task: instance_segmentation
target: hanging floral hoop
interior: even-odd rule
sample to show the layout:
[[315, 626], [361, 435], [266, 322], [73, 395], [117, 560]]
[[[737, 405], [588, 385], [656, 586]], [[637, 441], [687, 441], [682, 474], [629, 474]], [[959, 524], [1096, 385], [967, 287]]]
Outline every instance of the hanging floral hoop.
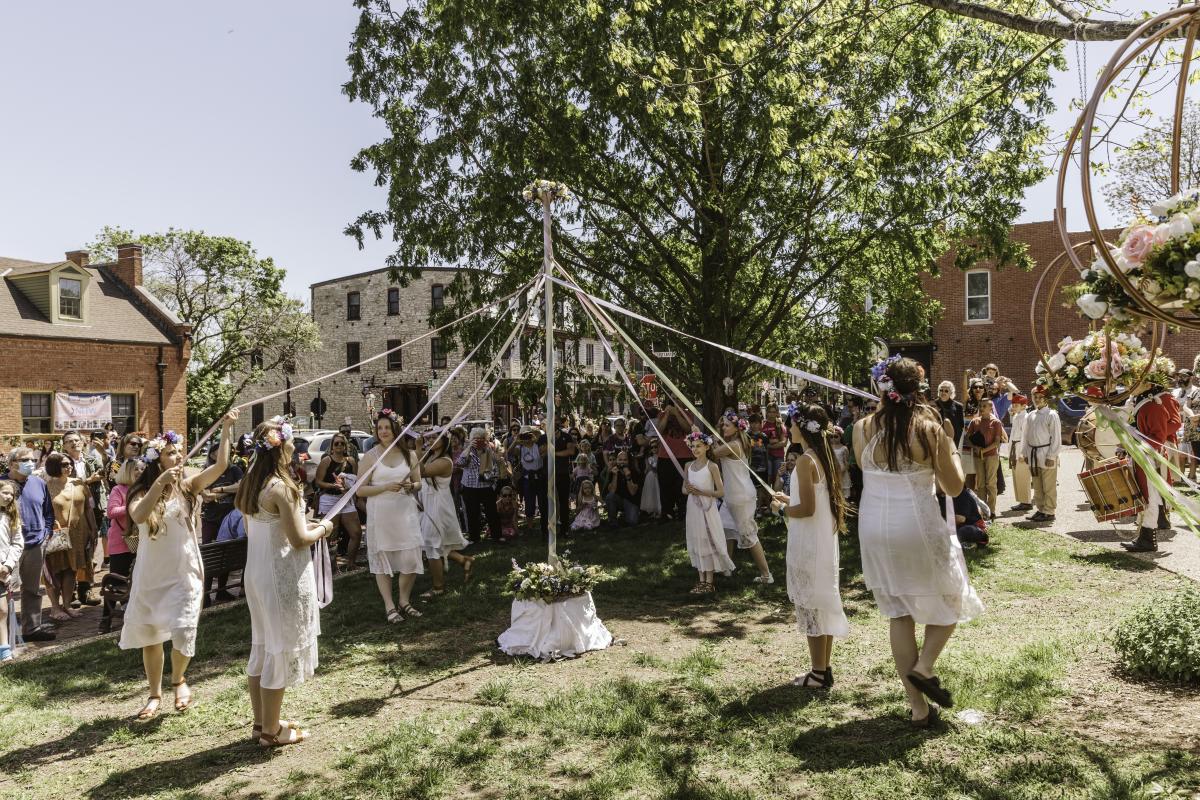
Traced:
[[[1129, 300], [1128, 306], [1107, 309], [1120, 322], [1127, 315], [1200, 331], [1200, 291], [1193, 290], [1196, 296], [1188, 299], [1186, 286], [1168, 287], [1164, 270], [1182, 266], [1185, 262], [1171, 265], [1165, 256], [1162, 264], [1142, 275], [1141, 266], [1146, 263], [1152, 248], [1191, 236], [1200, 226], [1200, 212], [1193, 222], [1187, 213], [1199, 207], [1200, 195], [1180, 194], [1180, 170], [1183, 111], [1196, 37], [1200, 29], [1200, 4], [1170, 10], [1145, 21], [1119, 46], [1107, 64], [1092, 95], [1071, 132], [1064, 149], [1057, 182], [1057, 221], [1066, 256], [1090, 285], [1116, 284]], [[1139, 219], [1123, 233], [1117, 247], [1098, 247], [1095, 262], [1085, 266], [1070, 240], [1064, 202], [1067, 173], [1078, 144], [1082, 198], [1093, 242], [1105, 241], [1092, 196], [1091, 173], [1092, 140], [1097, 112], [1104, 95], [1126, 68], [1148, 50], [1185, 29], [1187, 33], [1180, 63], [1172, 126], [1173, 142], [1170, 165], [1171, 191], [1175, 196], [1155, 204], [1155, 219]], [[1200, 279], [1200, 262], [1187, 276]], [[1085, 304], [1104, 302], [1099, 296], [1090, 297]], [[1193, 246], [1200, 259], [1200, 235]], [[1148, 63], [1141, 68], [1144, 76], [1154, 66]], [[1186, 252], [1191, 244], [1174, 244]]]

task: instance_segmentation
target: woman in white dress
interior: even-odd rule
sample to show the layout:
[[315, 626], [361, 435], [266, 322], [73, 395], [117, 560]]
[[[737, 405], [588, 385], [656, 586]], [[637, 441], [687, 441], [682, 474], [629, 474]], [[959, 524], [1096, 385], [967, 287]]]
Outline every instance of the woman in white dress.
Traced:
[[463, 566], [464, 583], [470, 579], [474, 559], [461, 553], [468, 545], [460, 525], [451, 488], [453, 462], [449, 455], [449, 441], [441, 432], [429, 435], [435, 436], [422, 457], [420, 470], [423, 483], [420, 493], [421, 504], [420, 525], [424, 556], [428, 559], [433, 587], [421, 595], [427, 598], [442, 594], [445, 590], [445, 572], [450, 560]]
[[710, 457], [719, 461], [724, 492], [719, 511], [731, 561], [736, 548], [748, 550], [760, 574], [753, 581], [760, 584], [773, 584], [774, 580], [758, 537], [758, 526], [754, 516], [757, 506], [757, 493], [751, 479], [747, 460], [750, 450], [750, 442], [747, 434], [748, 424], [734, 413], [726, 413], [718, 423], [722, 441], [714, 444]]
[[[952, 707], [952, 697], [935, 675], [935, 663], [958, 623], [968, 621], [983, 612], [982, 604], [971, 587], [958, 538], [939, 507], [934, 492], [938, 485], [948, 498], [961, 493], [964, 479], [954, 444], [940, 423], [937, 410], [926, 404], [920, 392], [921, 369], [912, 359], [894, 357], [871, 370], [882, 396], [878, 412], [857, 422], [854, 438], [856, 457], [864, 472], [864, 489], [859, 512], [859, 535], [865, 583], [873, 592], [882, 614], [891, 620], [890, 640], [896, 667], [907, 692], [914, 726], [925, 727], [937, 719], [937, 706]], [[925, 626], [923, 645], [917, 650], [915, 627], [918, 623]]]
[[253, 433], [255, 454], [238, 490], [235, 504], [246, 520], [247, 556], [243, 587], [251, 617], [251, 650], [247, 668], [247, 683], [254, 716], [253, 737], [262, 746], [276, 747], [301, 742], [309, 736], [305, 729], [279, 718], [285, 690], [313, 676], [318, 660], [319, 613], [313, 564], [310, 546], [333, 532], [336, 522], [305, 522], [302, 492], [289, 471], [294, 448], [291, 427], [280, 417], [260, 424]]
[[186, 669], [195, 652], [196, 634], [203, 596], [203, 571], [198, 542], [196, 521], [200, 495], [228, 468], [231, 430], [239, 412], [232, 410], [222, 420], [219, 451], [215, 463], [190, 478], [183, 473], [186, 454], [182, 438], [171, 430], [146, 444], [141, 458], [147, 465], [128, 492], [127, 518], [139, 528], [138, 547], [119, 645], [120, 649], [141, 649], [150, 692], [148, 701], [136, 716], [142, 721], [155, 717], [160, 709], [165, 642], [171, 640], [171, 679], [177, 712], [190, 708], [193, 696], [185, 678]]
[[707, 458], [713, 440], [706, 434], [694, 432], [686, 437], [686, 442], [694, 457], [685, 467], [685, 476], [682, 489], [687, 498], [685, 525], [686, 542], [691, 564], [699, 573], [698, 583], [690, 592], [696, 596], [715, 593], [714, 573], [732, 571], [734, 565], [727, 552], [717, 500], [724, 494], [720, 471], [716, 465]]
[[812, 667], [808, 673], [795, 679], [792, 684], [808, 689], [829, 689], [834, 683], [831, 661], [833, 637], [844, 638], [850, 631], [843, 608], [839, 588], [839, 534], [845, 530], [845, 503], [837, 461], [829, 442], [830, 426], [826, 411], [816, 404], [803, 407], [798, 411], [803, 453], [796, 461], [788, 493], [776, 493], [773, 506], [786, 520], [788, 532], [787, 549], [787, 592], [795, 607], [798, 628], [807, 638]]
[[[421, 613], [411, 605], [411, 594], [417, 575], [423, 574], [421, 524], [416, 496], [421, 486], [421, 469], [413, 438], [400, 435], [402, 428], [397, 414], [385, 408], [376, 416], [375, 435], [378, 442], [362, 459], [362, 476], [371, 475], [357, 493], [367, 499], [367, 537], [368, 565], [384, 603], [387, 621], [395, 625], [407, 617], [421, 617]], [[392, 575], [397, 575], [397, 600], [392, 597]]]

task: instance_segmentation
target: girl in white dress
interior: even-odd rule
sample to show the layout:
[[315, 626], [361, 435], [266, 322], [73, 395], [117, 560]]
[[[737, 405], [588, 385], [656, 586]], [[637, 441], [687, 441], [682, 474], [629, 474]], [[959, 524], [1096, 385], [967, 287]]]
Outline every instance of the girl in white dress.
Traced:
[[789, 596], [795, 606], [798, 628], [807, 638], [812, 667], [808, 673], [795, 679], [792, 684], [808, 689], [827, 689], [833, 686], [831, 655], [833, 637], [844, 638], [850, 633], [839, 591], [839, 534], [844, 531], [845, 505], [837, 462], [829, 443], [829, 420], [824, 408], [815, 404], [802, 407], [798, 413], [804, 452], [796, 461], [788, 493], [776, 493], [774, 507], [786, 520], [788, 531], [787, 554], [787, 583]]
[[643, 483], [640, 501], [640, 511], [644, 514], [654, 518], [660, 517], [662, 510], [660, 493], [657, 472], [658, 462], [657, 449], [659, 443], [657, 437], [646, 438], [645, 447], [646, 453], [643, 472]]
[[754, 516], [757, 506], [757, 493], [751, 479], [747, 459], [751, 448], [747, 432], [749, 423], [732, 413], [727, 413], [720, 419], [719, 428], [723, 442], [714, 443], [711, 457], [719, 461], [724, 490], [720, 514], [731, 560], [736, 548], [748, 550], [760, 574], [753, 581], [760, 584], [773, 584], [774, 580], [758, 537], [758, 526]]
[[[413, 439], [406, 435], [400, 438], [401, 428], [398, 415], [384, 408], [376, 417], [375, 434], [378, 444], [363, 457], [363, 476], [378, 462], [358, 494], [367, 499], [368, 568], [375, 575], [377, 587], [383, 599], [388, 623], [398, 623], [407, 617], [421, 617], [421, 613], [411, 605], [411, 594], [417, 575], [423, 574], [421, 524], [416, 496], [421, 486], [421, 470]], [[392, 575], [398, 575], [398, 605], [392, 594]], [[383, 456], [384, 451], [399, 437], [400, 441]]]
[[253, 433], [255, 450], [249, 470], [239, 486], [235, 504], [246, 520], [247, 554], [243, 589], [251, 617], [251, 650], [247, 668], [247, 684], [254, 715], [253, 736], [261, 746], [276, 747], [300, 742], [309, 737], [307, 731], [294, 723], [279, 719], [285, 690], [312, 677], [318, 664], [319, 608], [310, 546], [335, 531], [336, 522], [306, 522], [301, 491], [289, 471], [293, 453], [292, 429], [281, 416], [260, 424]]
[[214, 483], [228, 468], [232, 425], [238, 417], [237, 409], [226, 414], [222, 422], [219, 451], [215, 463], [190, 478], [184, 474], [185, 449], [182, 438], [171, 430], [146, 444], [142, 457], [146, 467], [128, 492], [128, 519], [139, 528], [139, 539], [119, 647], [123, 649], [140, 648], [149, 688], [149, 700], [136, 716], [141, 720], [153, 718], [160, 710], [165, 641], [171, 640], [171, 679], [177, 712], [190, 708], [192, 695], [184, 674], [195, 651], [196, 634], [203, 595], [203, 568], [198, 546], [196, 522], [200, 493]]
[[422, 458], [420, 467], [423, 484], [420, 494], [422, 507], [420, 523], [424, 554], [429, 563], [433, 587], [421, 596], [430, 597], [442, 594], [445, 590], [445, 571], [449, 560], [462, 565], [464, 582], [469, 582], [474, 559], [461, 553], [468, 545], [460, 525], [451, 488], [453, 464], [448, 452], [449, 444], [445, 434], [437, 433]]
[[685, 526], [686, 543], [692, 566], [699, 571], [699, 581], [690, 594], [702, 595], [715, 593], [714, 574], [733, 570], [734, 565], [727, 552], [717, 500], [723, 495], [723, 484], [718, 466], [707, 459], [713, 439], [706, 434], [694, 432], [686, 437], [686, 442], [694, 457], [693, 461], [686, 465], [683, 492], [688, 496]]
[[[898, 356], [876, 365], [871, 372], [883, 396], [878, 412], [857, 422], [854, 437], [856, 457], [864, 472], [864, 489], [859, 512], [859, 534], [865, 583], [873, 592], [882, 614], [891, 620], [890, 642], [897, 669], [908, 696], [914, 726], [925, 727], [937, 719], [937, 709], [926, 701], [931, 700], [941, 707], [952, 707], [952, 697], [934, 674], [935, 662], [958, 624], [981, 614], [984, 607], [970, 585], [959, 540], [939, 508], [934, 492], [936, 483], [948, 498], [961, 493], [964, 479], [954, 444], [940, 423], [937, 410], [925, 404], [919, 389], [922, 374], [918, 363]], [[914, 625], [925, 625], [924, 643], [918, 651]]]

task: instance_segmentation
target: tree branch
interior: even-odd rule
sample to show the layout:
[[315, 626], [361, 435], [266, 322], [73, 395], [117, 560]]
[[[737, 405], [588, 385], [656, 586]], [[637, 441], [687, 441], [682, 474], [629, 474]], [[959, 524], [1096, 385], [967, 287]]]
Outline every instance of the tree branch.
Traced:
[[[1094, 20], [1081, 16], [1074, 20], [1040, 18], [1007, 11], [981, 3], [964, 0], [914, 0], [922, 5], [959, 16], [975, 19], [1019, 31], [1056, 39], [1091, 41], [1112, 41], [1125, 39], [1142, 24], [1143, 20]], [[1172, 34], [1173, 38], [1182, 38], [1185, 31], [1181, 28]]]

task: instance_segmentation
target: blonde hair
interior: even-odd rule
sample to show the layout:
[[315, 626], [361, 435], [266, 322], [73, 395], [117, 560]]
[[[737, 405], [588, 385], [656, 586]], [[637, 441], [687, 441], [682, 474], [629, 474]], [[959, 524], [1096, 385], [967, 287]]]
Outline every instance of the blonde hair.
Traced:
[[130, 458], [125, 460], [117, 471], [115, 478], [116, 484], [127, 486], [132, 486], [138, 477], [138, 469], [139, 459]]
[[[147, 493], [162, 472], [160, 452], [160, 457], [145, 463], [145, 468], [131, 486], [127, 496], [128, 505], [132, 505], [135, 499]], [[161, 493], [145, 522], [150, 540], [156, 539], [161, 530], [168, 492], [174, 492], [177, 487], [171, 485]], [[186, 507], [186, 516], [190, 526], [195, 527], [194, 513], [197, 506], [192, 495], [186, 490], [179, 488], [180, 496]], [[184, 452], [180, 444], [169, 444], [162, 449], [176, 448], [182, 456]]]
[[15, 530], [20, 531], [22, 528], [21, 524], [18, 498], [19, 494], [19, 487], [15, 481], [7, 480], [0, 480], [0, 488], [7, 486], [13, 489], [13, 501], [8, 509], [0, 509], [0, 513], [8, 517], [10, 524], [10, 530]]

